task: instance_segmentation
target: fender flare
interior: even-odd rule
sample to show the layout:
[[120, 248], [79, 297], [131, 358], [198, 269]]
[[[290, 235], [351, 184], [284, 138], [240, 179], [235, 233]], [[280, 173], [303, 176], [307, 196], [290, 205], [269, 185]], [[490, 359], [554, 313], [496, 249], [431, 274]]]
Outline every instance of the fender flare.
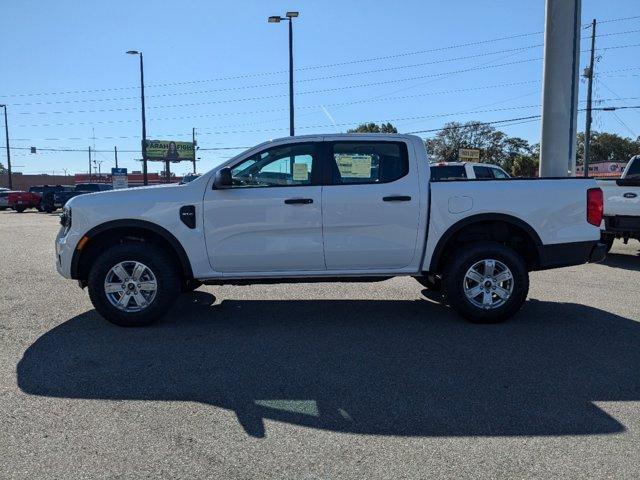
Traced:
[[487, 213], [485, 214], [476, 214], [458, 221], [448, 228], [437, 243], [431, 258], [428, 271], [436, 271], [442, 255], [449, 241], [461, 230], [466, 227], [475, 223], [490, 221], [499, 221], [507, 223], [520, 228], [528, 234], [534, 243], [537, 249], [543, 245], [538, 233], [526, 222], [512, 215], [495, 213]]
[[[163, 227], [152, 222], [135, 219], [120, 219], [103, 223], [95, 226], [85, 233], [83, 237], [88, 237], [89, 241], [94, 237], [109, 230], [117, 228], [134, 228], [145, 229], [158, 235], [168, 242], [175, 252], [178, 258], [179, 262], [184, 274], [189, 278], [193, 278], [193, 274], [190, 262], [185, 250], [181, 244], [174, 235]], [[81, 252], [75, 248], [71, 263], [71, 278], [78, 279], [79, 275]]]

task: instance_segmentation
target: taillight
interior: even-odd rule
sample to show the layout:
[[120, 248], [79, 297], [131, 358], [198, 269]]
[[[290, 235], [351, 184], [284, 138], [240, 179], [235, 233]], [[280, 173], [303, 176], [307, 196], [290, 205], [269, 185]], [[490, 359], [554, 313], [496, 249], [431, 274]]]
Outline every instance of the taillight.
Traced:
[[587, 222], [595, 226], [600, 226], [603, 216], [604, 205], [603, 204], [603, 191], [599, 188], [591, 188], [587, 190]]

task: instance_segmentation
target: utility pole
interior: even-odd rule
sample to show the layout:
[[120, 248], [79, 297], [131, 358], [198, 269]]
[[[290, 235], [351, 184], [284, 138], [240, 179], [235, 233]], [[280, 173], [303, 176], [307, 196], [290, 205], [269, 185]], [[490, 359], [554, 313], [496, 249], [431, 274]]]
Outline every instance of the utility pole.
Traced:
[[540, 152], [540, 177], [566, 177], [575, 173], [576, 155], [576, 143], [578, 92], [580, 74], [579, 69], [581, 25], [581, 0], [546, 0], [544, 50], [543, 87]]
[[10, 155], [9, 134], [8, 130], [7, 109], [7, 105], [1, 105], [4, 109], [5, 130], [6, 138], [6, 152], [7, 162], [8, 184], [8, 188], [12, 191], [12, 177], [11, 162]]
[[590, 141], [592, 118], [592, 88], [594, 73], [594, 59], [596, 30], [596, 19], [593, 19], [592, 24], [591, 50], [590, 55], [590, 64], [584, 75], [588, 80], [586, 116], [586, 120], [584, 142], [584, 160], [583, 158], [584, 177], [588, 177], [589, 173], [588, 169], [589, 163]]
[[196, 130], [194, 126], [192, 129], [193, 154], [193, 173], [196, 173], [196, 145], [195, 132]]
[[117, 146], [114, 146], [115, 165], [115, 168], [118, 168], [118, 161]]

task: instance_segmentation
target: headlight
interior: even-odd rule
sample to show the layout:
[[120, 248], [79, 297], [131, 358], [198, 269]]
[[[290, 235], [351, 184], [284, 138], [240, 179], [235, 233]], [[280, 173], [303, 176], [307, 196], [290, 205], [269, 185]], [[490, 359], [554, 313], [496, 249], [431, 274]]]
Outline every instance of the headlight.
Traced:
[[62, 213], [60, 216], [60, 224], [67, 230], [71, 227], [72, 219], [72, 213], [71, 208], [64, 208]]

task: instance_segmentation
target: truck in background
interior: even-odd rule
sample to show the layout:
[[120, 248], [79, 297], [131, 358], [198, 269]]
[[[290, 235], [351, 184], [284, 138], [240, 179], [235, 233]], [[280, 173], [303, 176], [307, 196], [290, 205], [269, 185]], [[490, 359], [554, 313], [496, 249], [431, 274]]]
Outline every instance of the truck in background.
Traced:
[[629, 160], [620, 179], [598, 179], [597, 183], [603, 191], [604, 201], [604, 218], [601, 226], [603, 242], [609, 251], [615, 239], [620, 238], [626, 243], [631, 239], [640, 240], [640, 155], [636, 155]]

